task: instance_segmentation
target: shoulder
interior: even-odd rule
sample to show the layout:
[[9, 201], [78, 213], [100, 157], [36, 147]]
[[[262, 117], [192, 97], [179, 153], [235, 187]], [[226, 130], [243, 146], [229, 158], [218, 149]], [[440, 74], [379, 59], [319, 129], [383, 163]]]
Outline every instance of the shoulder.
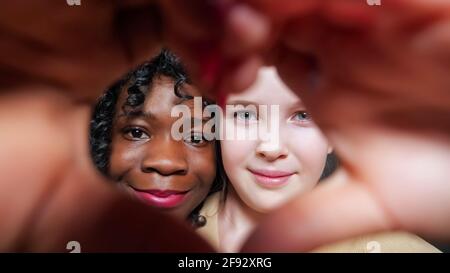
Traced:
[[441, 251], [426, 241], [416, 235], [405, 232], [387, 232], [383, 233], [379, 233], [361, 236], [333, 244], [320, 247], [312, 252], [336, 252], [359, 253], [434, 253], [438, 253]]

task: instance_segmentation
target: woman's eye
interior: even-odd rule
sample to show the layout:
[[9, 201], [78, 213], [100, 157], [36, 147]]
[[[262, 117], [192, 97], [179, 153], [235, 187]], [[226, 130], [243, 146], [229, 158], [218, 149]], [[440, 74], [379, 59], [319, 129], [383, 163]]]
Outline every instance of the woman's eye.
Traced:
[[257, 120], [258, 118], [256, 113], [249, 111], [238, 111], [234, 113], [234, 118], [239, 120], [248, 121], [253, 120]]
[[194, 133], [186, 137], [184, 141], [190, 144], [195, 145], [201, 145], [205, 143], [206, 143], [206, 141], [201, 133]]
[[299, 122], [307, 122], [311, 121], [311, 117], [309, 113], [305, 111], [299, 111], [293, 115], [292, 120]]
[[132, 140], [137, 140], [148, 139], [149, 137], [142, 129], [136, 128], [130, 128], [126, 130], [125, 131], [125, 136], [128, 138]]

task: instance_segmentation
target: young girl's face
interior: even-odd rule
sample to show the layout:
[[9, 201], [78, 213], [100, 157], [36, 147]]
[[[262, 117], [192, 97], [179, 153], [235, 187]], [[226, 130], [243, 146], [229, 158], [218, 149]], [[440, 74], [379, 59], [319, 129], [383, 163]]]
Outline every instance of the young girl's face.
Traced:
[[[187, 105], [193, 113], [193, 100], [183, 100], [174, 94], [174, 81], [170, 78], [162, 76], [155, 78], [140, 111], [132, 114], [126, 114], [122, 108], [128, 96], [125, 88], [121, 93], [117, 103], [112, 136], [110, 166], [109, 172], [113, 178], [119, 181], [131, 193], [151, 206], [161, 209], [181, 218], [186, 218], [192, 211], [207, 195], [215, 178], [216, 170], [215, 146], [213, 141], [209, 142], [203, 139], [201, 128], [192, 128], [192, 132], [183, 132], [184, 139], [176, 141], [171, 134], [172, 125], [180, 117], [171, 117], [172, 107], [181, 104]], [[196, 89], [188, 85], [184, 85], [181, 89], [190, 96], [199, 96], [200, 94]]]
[[[258, 110], [260, 105], [266, 105], [268, 116], [264, 117], [263, 111], [252, 111], [249, 107], [244, 110], [226, 111], [225, 118], [225, 131], [230, 130], [249, 133], [258, 131], [258, 126], [266, 125], [273, 119], [279, 121], [279, 130], [271, 134], [278, 134], [278, 141], [266, 138], [267, 134], [258, 134], [257, 138], [242, 140], [232, 140], [226, 139], [221, 141], [222, 157], [226, 173], [233, 187], [242, 200], [251, 208], [260, 212], [267, 212], [278, 207], [300, 193], [311, 190], [318, 182], [324, 168], [327, 155], [331, 150], [327, 141], [313, 121], [299, 98], [282, 82], [274, 68], [262, 68], [259, 72], [257, 82], [242, 94], [230, 95], [227, 99], [226, 105], [251, 105]], [[272, 105], [279, 105], [279, 115], [270, 110]]]

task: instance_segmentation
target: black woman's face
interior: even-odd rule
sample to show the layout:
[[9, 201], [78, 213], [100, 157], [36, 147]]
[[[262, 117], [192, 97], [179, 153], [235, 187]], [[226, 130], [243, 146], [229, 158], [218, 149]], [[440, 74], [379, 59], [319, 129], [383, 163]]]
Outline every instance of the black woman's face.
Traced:
[[[190, 132], [184, 132], [185, 137], [181, 140], [174, 139], [171, 133], [172, 125], [180, 117], [171, 117], [171, 111], [174, 106], [182, 104], [188, 106], [194, 117], [194, 99], [187, 100], [174, 95], [174, 81], [170, 78], [162, 76], [155, 78], [147, 94], [144, 104], [136, 112], [132, 110], [133, 114], [125, 114], [131, 110], [124, 111], [123, 106], [128, 96], [126, 88], [122, 90], [116, 106], [116, 113], [113, 124], [110, 165], [109, 174], [118, 181], [131, 193], [149, 205], [158, 208], [179, 218], [184, 219], [203, 201], [210, 189], [214, 180], [216, 172], [215, 157], [215, 142], [203, 140], [201, 128], [192, 128]], [[200, 96], [200, 92], [190, 85], [181, 86], [183, 93], [193, 96]]]

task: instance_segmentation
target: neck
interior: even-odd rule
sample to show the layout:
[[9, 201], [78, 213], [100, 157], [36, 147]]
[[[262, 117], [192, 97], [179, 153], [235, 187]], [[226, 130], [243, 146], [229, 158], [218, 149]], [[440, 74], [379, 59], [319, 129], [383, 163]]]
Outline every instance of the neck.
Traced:
[[227, 252], [237, 252], [250, 234], [261, 220], [264, 214], [254, 210], [242, 201], [232, 186], [230, 185], [225, 203], [222, 209], [219, 213], [219, 233], [220, 251]]

